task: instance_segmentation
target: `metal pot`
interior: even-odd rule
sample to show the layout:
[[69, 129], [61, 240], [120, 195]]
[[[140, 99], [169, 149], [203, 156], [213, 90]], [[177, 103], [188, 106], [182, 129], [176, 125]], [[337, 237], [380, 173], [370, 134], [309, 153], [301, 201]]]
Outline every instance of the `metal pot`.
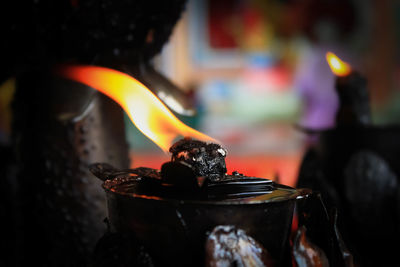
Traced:
[[147, 248], [149, 253], [155, 261], [163, 266], [204, 266], [204, 247], [207, 235], [216, 225], [232, 225], [242, 229], [264, 246], [275, 259], [281, 262], [287, 248], [296, 198], [302, 195], [302, 191], [289, 187], [271, 182], [270, 191], [250, 197], [218, 199], [185, 199], [161, 197], [156, 194], [139, 194], [134, 190], [119, 190], [119, 186], [124, 187], [128, 183], [126, 179], [115, 179], [110, 183], [110, 179], [102, 184], [107, 195], [109, 224], [111, 233], [125, 233], [133, 237]]

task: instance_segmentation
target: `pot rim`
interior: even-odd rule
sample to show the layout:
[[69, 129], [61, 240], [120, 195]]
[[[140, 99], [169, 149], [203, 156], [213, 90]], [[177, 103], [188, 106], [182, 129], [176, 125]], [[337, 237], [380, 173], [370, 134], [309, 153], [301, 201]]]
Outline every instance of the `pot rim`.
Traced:
[[221, 200], [210, 200], [188, 199], [184, 199], [168, 198], [152, 195], [145, 195], [133, 193], [119, 192], [108, 187], [103, 182], [102, 187], [107, 194], [112, 194], [118, 197], [147, 201], [155, 201], [165, 203], [183, 205], [187, 204], [202, 205], [215, 205], [219, 206], [232, 205], [251, 205], [256, 204], [277, 203], [291, 200], [295, 200], [301, 196], [305, 193], [300, 189], [296, 189], [292, 187], [280, 184], [275, 184], [274, 190], [269, 193], [259, 195], [245, 198], [241, 198]]

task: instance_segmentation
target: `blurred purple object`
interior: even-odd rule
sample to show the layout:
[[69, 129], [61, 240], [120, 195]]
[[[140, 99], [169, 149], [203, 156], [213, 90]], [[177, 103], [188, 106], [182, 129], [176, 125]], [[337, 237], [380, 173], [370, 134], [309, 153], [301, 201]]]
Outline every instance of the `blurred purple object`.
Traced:
[[331, 71], [325, 58], [325, 52], [332, 51], [340, 57], [347, 59], [346, 54], [336, 47], [330, 47], [320, 45], [322, 46], [312, 46], [309, 50], [304, 52], [302, 57], [299, 61], [295, 80], [294, 84], [299, 93], [304, 105], [303, 113], [299, 123], [302, 127], [315, 130], [331, 128], [335, 125], [335, 117], [338, 107], [338, 97], [334, 89], [335, 77]]

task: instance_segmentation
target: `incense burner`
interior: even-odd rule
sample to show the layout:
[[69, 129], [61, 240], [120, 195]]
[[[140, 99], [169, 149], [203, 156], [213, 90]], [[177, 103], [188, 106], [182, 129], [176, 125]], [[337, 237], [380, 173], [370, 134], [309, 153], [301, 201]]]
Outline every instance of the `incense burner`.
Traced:
[[[118, 170], [107, 164], [95, 164], [90, 168], [94, 174], [104, 181], [103, 186], [107, 196], [109, 232], [129, 236], [144, 247], [152, 259], [163, 266], [205, 266], [205, 246], [207, 237], [215, 227], [224, 225], [237, 228], [257, 240], [276, 261], [282, 262], [284, 258], [288, 259], [289, 237], [296, 200], [300, 196], [304, 196], [307, 192], [276, 183], [267, 179], [245, 176], [236, 172], [229, 175], [225, 173], [224, 153], [219, 146], [214, 144], [201, 149], [192, 144], [188, 146], [183, 145], [177, 153], [177, 144], [172, 147], [174, 152], [171, 162], [164, 163], [160, 171], [148, 168]], [[212, 169], [206, 164], [199, 164], [199, 158], [208, 158], [207, 162], [214, 162]], [[214, 159], [206, 156], [214, 155]]]
[[288, 241], [296, 197], [300, 195], [299, 191], [282, 185], [275, 184], [270, 180], [270, 189], [258, 195], [231, 198], [219, 196], [219, 199], [208, 198], [200, 199], [186, 199], [170, 198], [154, 194], [144, 194], [135, 190], [136, 179], [115, 179], [111, 181], [107, 181], [102, 185], [107, 194], [109, 224], [111, 232], [119, 232], [132, 234], [141, 243], [148, 248], [150, 255], [169, 266], [182, 266], [196, 263], [204, 267], [204, 246], [208, 232], [218, 225], [233, 225], [244, 230], [251, 236], [255, 237], [277, 260], [281, 260]]

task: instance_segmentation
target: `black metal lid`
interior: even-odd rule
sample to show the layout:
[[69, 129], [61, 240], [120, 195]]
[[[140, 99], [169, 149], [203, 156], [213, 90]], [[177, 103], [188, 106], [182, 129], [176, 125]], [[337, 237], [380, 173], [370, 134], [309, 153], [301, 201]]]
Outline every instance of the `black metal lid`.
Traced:
[[300, 191], [288, 186], [277, 184], [271, 180], [262, 178], [250, 177], [243, 176], [239, 179], [228, 179], [224, 181], [215, 183], [210, 183], [200, 190], [196, 192], [192, 191], [188, 192], [178, 190], [167, 184], [163, 184], [159, 181], [139, 176], [127, 176], [106, 180], [102, 185], [106, 192], [119, 196], [128, 197], [134, 199], [138, 198], [171, 202], [206, 204], [250, 204], [285, 201], [297, 198], [300, 195]]
[[155, 169], [143, 167], [132, 169], [119, 170], [108, 164], [102, 163], [92, 164], [90, 169], [93, 174], [105, 182], [102, 186], [106, 192], [120, 196], [135, 198], [169, 201], [216, 204], [234, 204], [257, 203], [274, 202], [294, 199], [300, 195], [300, 191], [288, 186], [278, 184], [271, 180], [262, 178], [245, 176], [235, 171], [230, 175], [226, 174], [221, 176], [217, 179], [207, 179], [207, 177], [198, 177], [194, 175], [190, 168], [186, 169], [185, 165], [174, 163], [169, 167], [173, 169], [178, 169], [181, 171], [175, 172], [169, 171], [170, 176], [163, 176], [161, 171]]

